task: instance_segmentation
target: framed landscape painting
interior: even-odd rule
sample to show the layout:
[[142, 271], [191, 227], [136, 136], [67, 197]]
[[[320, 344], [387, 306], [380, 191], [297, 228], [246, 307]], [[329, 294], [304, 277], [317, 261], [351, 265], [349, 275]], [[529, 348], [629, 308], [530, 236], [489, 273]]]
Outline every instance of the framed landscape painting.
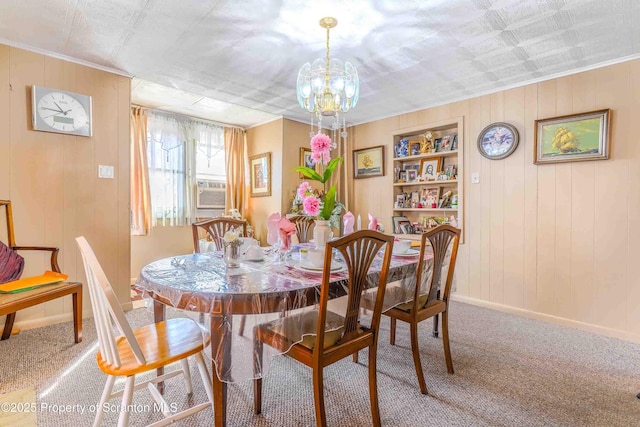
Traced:
[[354, 170], [354, 178], [358, 179], [379, 176], [384, 176], [384, 146], [377, 146], [364, 149], [356, 150], [353, 151]]
[[593, 160], [603, 160], [609, 157], [610, 122], [611, 110], [607, 109], [585, 113], [563, 116], [535, 121], [534, 136], [534, 163], [539, 164]]
[[265, 153], [250, 157], [250, 193], [251, 197], [256, 197], [271, 196], [271, 153]]

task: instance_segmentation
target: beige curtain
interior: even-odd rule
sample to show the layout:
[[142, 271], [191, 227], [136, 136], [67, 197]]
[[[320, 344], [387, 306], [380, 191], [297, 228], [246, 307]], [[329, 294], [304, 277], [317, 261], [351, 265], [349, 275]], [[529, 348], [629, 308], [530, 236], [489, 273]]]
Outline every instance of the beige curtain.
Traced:
[[147, 156], [147, 118], [146, 111], [140, 107], [132, 107], [131, 112], [131, 225], [131, 235], [147, 235], [149, 231], [151, 222], [151, 209], [149, 179]]
[[225, 208], [226, 212], [233, 208], [237, 209], [243, 217], [248, 203], [247, 197], [248, 193], [246, 174], [247, 170], [246, 139], [245, 131], [238, 128], [224, 128], [224, 136], [226, 163], [226, 189]]

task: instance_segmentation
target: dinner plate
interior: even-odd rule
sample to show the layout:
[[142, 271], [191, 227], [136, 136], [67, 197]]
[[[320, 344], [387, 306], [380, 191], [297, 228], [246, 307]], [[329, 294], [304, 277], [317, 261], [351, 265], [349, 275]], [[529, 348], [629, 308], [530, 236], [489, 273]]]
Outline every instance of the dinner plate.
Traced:
[[[323, 267], [316, 267], [311, 265], [304, 261], [300, 262], [292, 263], [290, 265], [295, 269], [306, 272], [319, 273], [323, 273]], [[346, 270], [346, 265], [333, 261], [331, 268], [331, 272], [334, 273], [344, 271]]]
[[417, 256], [419, 255], [419, 251], [414, 249], [410, 249], [403, 253], [395, 253], [391, 254], [394, 256], [401, 257], [412, 257]]

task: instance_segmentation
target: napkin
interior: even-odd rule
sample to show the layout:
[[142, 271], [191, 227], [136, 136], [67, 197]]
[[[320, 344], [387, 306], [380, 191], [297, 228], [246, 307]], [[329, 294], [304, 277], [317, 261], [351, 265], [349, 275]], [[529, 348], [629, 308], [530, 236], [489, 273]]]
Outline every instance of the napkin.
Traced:
[[343, 217], [343, 225], [344, 235], [346, 235], [354, 232], [354, 216], [349, 210]]
[[290, 221], [285, 217], [282, 217], [278, 224], [279, 232], [282, 243], [282, 249], [287, 250], [290, 248], [291, 242], [291, 236], [296, 234], [296, 228], [295, 224]]
[[270, 215], [267, 220], [267, 241], [270, 245], [274, 245], [278, 240], [278, 224], [281, 218], [280, 213], [277, 212]]
[[378, 227], [378, 218], [375, 217], [368, 213], [369, 221], [368, 229], [371, 230], [377, 231]]

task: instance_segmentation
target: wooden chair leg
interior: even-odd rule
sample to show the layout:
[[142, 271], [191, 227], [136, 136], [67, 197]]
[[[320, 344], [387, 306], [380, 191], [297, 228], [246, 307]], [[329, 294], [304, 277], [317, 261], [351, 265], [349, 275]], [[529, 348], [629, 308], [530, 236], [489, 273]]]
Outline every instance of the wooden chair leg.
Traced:
[[4, 340], [8, 339], [11, 335], [16, 314], [15, 311], [14, 313], [10, 313], [6, 315], [5, 324], [2, 335], [0, 340]]
[[120, 415], [118, 421], [118, 427], [124, 427], [128, 426], [129, 417], [130, 411], [124, 409], [128, 408], [131, 403], [135, 384], [135, 376], [127, 376], [123, 394], [122, 401], [122, 405]]
[[242, 315], [241, 318], [238, 330], [238, 334], [239, 336], [243, 336], [245, 327], [246, 319], [246, 315]]
[[82, 340], [82, 287], [78, 291], [72, 294], [73, 310], [74, 332], [74, 337], [75, 343], [80, 343]]
[[[258, 340], [257, 333], [254, 333], [254, 376], [261, 375], [261, 371], [263, 355], [263, 342]], [[262, 394], [262, 378], [254, 378], [254, 414], [261, 414]]]
[[104, 414], [103, 409], [105, 403], [109, 400], [115, 381], [116, 377], [111, 375], [107, 377], [107, 381], [102, 395], [98, 406], [96, 410], [96, 414], [93, 425], [94, 427], [98, 427], [101, 425]]
[[354, 363], [358, 363], [359, 357], [359, 352], [355, 352], [352, 357], [353, 357], [353, 361]]
[[422, 368], [420, 357], [418, 341], [418, 322], [410, 322], [411, 344], [414, 362], [420, 388], [422, 394], [428, 394], [428, 393], [423, 373]]
[[381, 425], [377, 388], [377, 344], [376, 344], [369, 347], [369, 378], [370, 400], [372, 419], [373, 427], [380, 427]]
[[200, 352], [195, 354], [196, 361], [205, 389], [207, 395], [212, 405], [213, 410], [213, 406], [214, 400], [213, 402], [212, 382], [212, 378], [206, 366], [202, 352]]
[[442, 322], [443, 344], [448, 373], [450, 374], [454, 374], [454, 370], [452, 362], [449, 340], [448, 329], [448, 311], [444, 311], [442, 314]]
[[326, 427], [326, 416], [324, 400], [323, 387], [323, 367], [319, 366], [315, 366], [313, 369], [313, 376], [314, 398], [316, 418], [316, 427]]
[[390, 345], [395, 345], [396, 327], [396, 319], [392, 317], [390, 319]]

